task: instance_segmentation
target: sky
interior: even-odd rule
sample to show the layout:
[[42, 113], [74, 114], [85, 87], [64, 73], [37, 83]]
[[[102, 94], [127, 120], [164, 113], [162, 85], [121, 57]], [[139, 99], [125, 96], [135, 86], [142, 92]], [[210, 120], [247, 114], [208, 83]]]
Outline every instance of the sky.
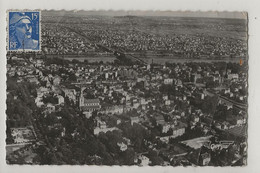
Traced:
[[[195, 12], [189, 11], [182, 12], [184, 11], [114, 11], [110, 10], [106, 11], [104, 10], [100, 10], [102, 11], [71, 11], [69, 12], [74, 12], [74, 14], [83, 15], [99, 15], [118, 16], [130, 15], [139, 16], [163, 16], [182, 17], [201, 17], [220, 18], [232, 18], [243, 19], [247, 19], [247, 13], [245, 12], [225, 12], [227, 11], [221, 12], [203, 12], [199, 11]], [[65, 11], [54, 11], [57, 12], [61, 15], [64, 15]]]

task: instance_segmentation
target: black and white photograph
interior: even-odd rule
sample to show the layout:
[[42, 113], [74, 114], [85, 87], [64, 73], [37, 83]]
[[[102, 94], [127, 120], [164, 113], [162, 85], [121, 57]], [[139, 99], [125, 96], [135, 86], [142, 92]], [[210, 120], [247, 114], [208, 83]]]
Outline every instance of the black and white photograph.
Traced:
[[[248, 21], [247, 12], [216, 12], [146, 11], [100, 10], [94, 11], [40, 10], [40, 45], [39, 51], [28, 52], [23, 49], [6, 52], [6, 66], [6, 165], [71, 165], [144, 166], [193, 166], [247, 166], [248, 136]], [[15, 11], [20, 14], [10, 21], [15, 21], [16, 32], [27, 34], [31, 28], [28, 21], [32, 21], [35, 16], [23, 15], [23, 10]], [[21, 25], [21, 20], [26, 21], [26, 25]], [[27, 14], [35, 13], [27, 9]], [[27, 42], [21, 41], [25, 47]]]

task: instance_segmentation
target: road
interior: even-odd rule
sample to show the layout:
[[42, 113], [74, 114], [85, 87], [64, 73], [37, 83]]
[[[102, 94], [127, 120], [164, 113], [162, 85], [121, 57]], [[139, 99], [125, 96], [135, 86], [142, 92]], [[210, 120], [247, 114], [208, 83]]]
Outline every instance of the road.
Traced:
[[211, 93], [218, 96], [219, 100], [220, 100], [226, 103], [231, 104], [235, 107], [240, 109], [241, 110], [246, 111], [247, 109], [247, 105], [242, 103], [239, 103], [235, 101], [221, 95], [216, 93], [211, 90], [207, 90], [207, 92]]
[[[206, 92], [210, 93], [209, 94], [218, 96], [218, 99], [224, 102], [232, 105], [240, 110], [246, 111], [247, 109], [247, 105], [242, 103], [239, 103], [235, 101], [225, 97], [221, 95], [216, 93], [212, 90], [210, 89], [206, 89]], [[197, 85], [198, 88], [203, 89], [202, 87], [198, 87]], [[188, 84], [194, 84], [192, 83], [185, 83]], [[186, 86], [185, 84], [184, 82], [184, 86]]]

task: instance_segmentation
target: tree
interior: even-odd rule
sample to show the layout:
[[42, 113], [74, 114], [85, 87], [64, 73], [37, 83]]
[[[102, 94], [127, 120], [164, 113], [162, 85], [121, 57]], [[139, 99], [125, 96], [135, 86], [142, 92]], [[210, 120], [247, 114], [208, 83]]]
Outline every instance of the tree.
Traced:
[[86, 58], [84, 61], [84, 65], [85, 63], [86, 65], [90, 63], [88, 61]]
[[103, 164], [106, 165], [114, 165], [114, 161], [115, 162], [111, 155], [110, 154], [106, 152], [106, 154], [105, 152], [102, 156], [104, 159]]
[[70, 82], [71, 81], [76, 81], [77, 79], [76, 75], [74, 73], [70, 73], [68, 78]]
[[204, 113], [210, 114], [214, 114], [216, 110], [218, 102], [218, 100], [217, 96], [212, 97], [208, 96], [206, 97], [205, 98], [205, 99], [202, 103], [202, 104], [201, 108]]
[[79, 64], [81, 62], [79, 60], [75, 59], [74, 58], [71, 62], [74, 64]]
[[135, 152], [133, 148], [128, 148], [125, 152], [124, 151], [122, 155], [123, 159], [123, 164], [126, 165], [133, 165], [134, 163]]
[[164, 161], [161, 157], [157, 156], [149, 158], [151, 159], [151, 165], [161, 165], [165, 162]]

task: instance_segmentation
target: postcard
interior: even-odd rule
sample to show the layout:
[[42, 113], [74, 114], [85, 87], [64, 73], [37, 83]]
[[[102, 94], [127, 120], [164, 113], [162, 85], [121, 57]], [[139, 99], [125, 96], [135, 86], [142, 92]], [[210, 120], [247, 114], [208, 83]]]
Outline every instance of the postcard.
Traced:
[[6, 164], [11, 165], [78, 165], [137, 166], [141, 167], [152, 166], [172, 167], [217, 166], [247, 166], [248, 132], [248, 20], [246, 12], [224, 12], [138, 11], [104, 11], [29, 10], [15, 10], [9, 9], [6, 13], [8, 21], [7, 33], [6, 132]]

